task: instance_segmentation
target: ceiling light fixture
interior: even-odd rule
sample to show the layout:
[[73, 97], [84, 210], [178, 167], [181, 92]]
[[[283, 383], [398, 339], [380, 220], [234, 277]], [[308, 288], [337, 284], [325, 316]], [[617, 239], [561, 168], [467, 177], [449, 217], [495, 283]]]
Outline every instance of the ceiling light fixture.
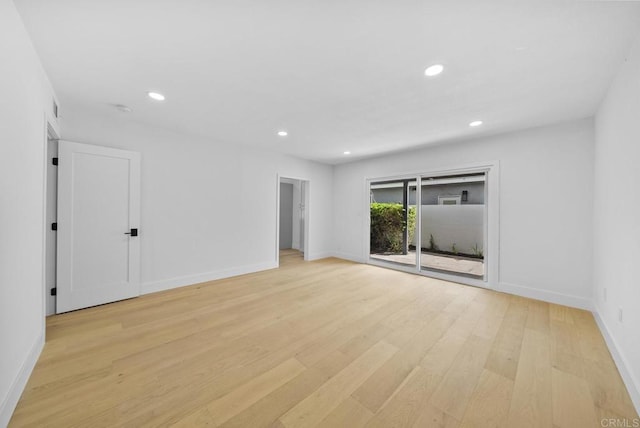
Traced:
[[349, 155], [352, 153], [349, 151], [344, 151], [343, 154], [345, 155]]
[[444, 66], [441, 64], [434, 64], [425, 69], [425, 74], [426, 76], [431, 77], [439, 75], [444, 70]]
[[283, 130], [279, 131], [278, 131], [277, 135], [283, 137], [287, 136], [288, 134], [288, 132]]
[[157, 101], [163, 101], [165, 100], [165, 96], [163, 94], [156, 92], [148, 92], [147, 95], [151, 98]]
[[469, 123], [469, 126], [472, 127], [476, 127], [481, 125], [484, 123], [480, 120], [476, 120]]

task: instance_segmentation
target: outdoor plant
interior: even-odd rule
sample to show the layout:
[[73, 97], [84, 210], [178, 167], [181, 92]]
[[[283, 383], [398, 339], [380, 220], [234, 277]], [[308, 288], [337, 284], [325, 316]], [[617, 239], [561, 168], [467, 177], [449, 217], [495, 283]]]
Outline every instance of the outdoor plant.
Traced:
[[381, 253], [401, 253], [407, 249], [402, 248], [403, 244], [403, 235], [408, 229], [409, 241], [412, 239], [415, 229], [416, 212], [415, 207], [410, 207], [407, 216], [407, 230], [405, 229], [403, 208], [402, 204], [390, 203], [371, 203], [370, 208], [370, 217], [371, 221], [370, 230], [370, 246], [372, 252]]
[[434, 236], [432, 235], [434, 234], [430, 234], [429, 243], [429, 250], [434, 251], [440, 250], [439, 249], [438, 244], [437, 246]]
[[474, 255], [478, 257], [483, 258], [483, 249], [480, 247], [479, 247], [477, 243], [472, 247], [472, 251]]
[[408, 238], [408, 243], [412, 242], [414, 238], [415, 234], [416, 226], [416, 208], [414, 207], [409, 207], [408, 215], [407, 216]]
[[460, 252], [457, 249], [456, 245], [457, 244], [453, 243], [451, 249], [451, 251], [452, 253], [457, 255]]

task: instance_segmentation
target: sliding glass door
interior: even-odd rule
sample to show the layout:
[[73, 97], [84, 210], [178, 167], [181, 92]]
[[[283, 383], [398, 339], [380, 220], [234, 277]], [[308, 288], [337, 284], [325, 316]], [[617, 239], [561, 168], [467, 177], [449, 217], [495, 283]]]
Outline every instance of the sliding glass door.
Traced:
[[369, 259], [372, 263], [421, 273], [431, 276], [479, 285], [487, 279], [487, 269], [485, 264], [488, 230], [487, 206], [488, 192], [487, 182], [488, 174], [486, 168], [455, 173], [425, 174], [395, 179], [369, 181], [370, 201]]

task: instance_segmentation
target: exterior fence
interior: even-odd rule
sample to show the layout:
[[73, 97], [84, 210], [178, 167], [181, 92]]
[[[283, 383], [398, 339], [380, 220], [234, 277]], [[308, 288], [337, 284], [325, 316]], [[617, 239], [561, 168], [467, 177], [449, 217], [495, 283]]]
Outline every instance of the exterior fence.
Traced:
[[[459, 253], [473, 254], [472, 248], [484, 249], [484, 205], [422, 205], [420, 212], [422, 224], [421, 244], [422, 248], [429, 248], [431, 234], [434, 238], [435, 243], [441, 251], [452, 251], [453, 244]], [[416, 245], [415, 236], [411, 238], [411, 245]]]

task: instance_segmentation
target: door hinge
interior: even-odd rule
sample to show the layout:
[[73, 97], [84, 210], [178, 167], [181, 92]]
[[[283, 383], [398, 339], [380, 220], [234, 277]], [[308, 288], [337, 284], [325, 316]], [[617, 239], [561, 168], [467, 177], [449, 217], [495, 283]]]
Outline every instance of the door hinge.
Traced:
[[55, 166], [59, 165], [58, 164], [58, 157], [54, 157], [53, 159], [52, 157], [52, 164]]
[[53, 287], [55, 288], [52, 288], [50, 292], [51, 296], [56, 296], [57, 294], [57, 287]]
[[53, 231], [57, 231], [58, 229], [58, 227], [57, 222], [55, 222], [51, 224], [51, 230]]

